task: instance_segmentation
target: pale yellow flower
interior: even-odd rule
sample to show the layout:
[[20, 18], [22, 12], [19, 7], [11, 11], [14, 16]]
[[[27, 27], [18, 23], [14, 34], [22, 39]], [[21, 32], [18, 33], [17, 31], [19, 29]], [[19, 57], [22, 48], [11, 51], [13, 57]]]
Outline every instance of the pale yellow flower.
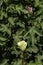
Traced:
[[24, 51], [26, 49], [27, 43], [28, 42], [22, 41], [18, 42], [17, 44], [22, 51]]

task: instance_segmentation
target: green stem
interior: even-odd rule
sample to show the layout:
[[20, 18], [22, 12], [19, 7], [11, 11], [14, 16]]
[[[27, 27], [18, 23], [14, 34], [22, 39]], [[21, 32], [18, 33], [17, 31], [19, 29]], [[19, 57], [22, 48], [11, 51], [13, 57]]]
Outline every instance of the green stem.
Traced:
[[22, 57], [23, 55], [22, 60], [22, 65], [26, 65], [24, 57], [24, 53], [22, 51]]

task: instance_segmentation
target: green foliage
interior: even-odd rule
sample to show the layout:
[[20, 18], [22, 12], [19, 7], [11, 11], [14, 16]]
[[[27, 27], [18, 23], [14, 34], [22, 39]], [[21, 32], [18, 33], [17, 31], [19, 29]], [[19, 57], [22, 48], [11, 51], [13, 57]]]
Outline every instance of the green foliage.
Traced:
[[[43, 0], [0, 0], [0, 65], [43, 65]], [[26, 50], [23, 52], [21, 51], [17, 45], [18, 42], [23, 40], [26, 41], [27, 45]], [[30, 10], [32, 7], [32, 12], [29, 11], [29, 7], [27, 10], [26, 7], [26, 6], [30, 7]]]

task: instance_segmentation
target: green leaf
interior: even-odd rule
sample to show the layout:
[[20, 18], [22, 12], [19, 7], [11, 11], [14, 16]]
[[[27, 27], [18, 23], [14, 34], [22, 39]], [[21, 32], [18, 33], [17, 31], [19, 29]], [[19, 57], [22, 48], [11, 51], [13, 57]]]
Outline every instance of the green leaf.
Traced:
[[41, 32], [36, 29], [33, 31], [39, 36], [43, 37], [42, 33], [39, 33]]
[[22, 65], [22, 60], [17, 59], [19, 60], [12, 62], [12, 65]]
[[43, 32], [43, 21], [41, 24], [42, 30]]
[[41, 61], [37, 62], [39, 61], [32, 62], [34, 61], [30, 61], [27, 65], [42, 65]]
[[1, 6], [3, 2], [4, 1], [0, 0], [0, 8]]
[[0, 13], [0, 20], [4, 19], [3, 18], [3, 17], [7, 18], [7, 13], [1, 10]]
[[16, 9], [20, 15], [20, 12], [24, 12], [22, 13], [27, 14], [29, 12], [25, 9], [24, 9], [22, 5], [18, 5], [20, 6], [16, 5]]
[[35, 0], [35, 7], [36, 7], [40, 4], [39, 0]]
[[33, 47], [29, 47], [28, 51], [29, 49], [29, 52], [33, 53], [31, 52], [36, 53], [38, 52], [38, 48], [34, 45]]
[[8, 20], [11, 25], [14, 25], [14, 18], [13, 17], [9, 17]]
[[8, 59], [4, 59], [2, 63], [0, 65], [7, 65]]
[[7, 43], [3, 42], [1, 43], [0, 41], [0, 45], [2, 46], [6, 44]]
[[3, 37], [0, 37], [1, 42], [2, 41], [6, 41], [7, 39]]
[[11, 29], [7, 26], [9, 25], [6, 25], [2, 24], [0, 30], [0, 31], [5, 32], [7, 32], [11, 37]]
[[21, 27], [24, 28], [24, 23], [22, 22], [18, 22], [15, 24]]

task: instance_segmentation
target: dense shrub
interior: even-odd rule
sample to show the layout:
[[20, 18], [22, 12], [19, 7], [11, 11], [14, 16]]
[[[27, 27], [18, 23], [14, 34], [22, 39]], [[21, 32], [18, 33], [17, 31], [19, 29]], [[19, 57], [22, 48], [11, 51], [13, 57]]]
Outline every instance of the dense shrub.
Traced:
[[[0, 0], [0, 65], [43, 65], [43, 0]], [[27, 47], [23, 47], [26, 49], [23, 51], [22, 52], [23, 48], [21, 46], [21, 50], [17, 44], [17, 43], [21, 41], [25, 41], [27, 43]]]

